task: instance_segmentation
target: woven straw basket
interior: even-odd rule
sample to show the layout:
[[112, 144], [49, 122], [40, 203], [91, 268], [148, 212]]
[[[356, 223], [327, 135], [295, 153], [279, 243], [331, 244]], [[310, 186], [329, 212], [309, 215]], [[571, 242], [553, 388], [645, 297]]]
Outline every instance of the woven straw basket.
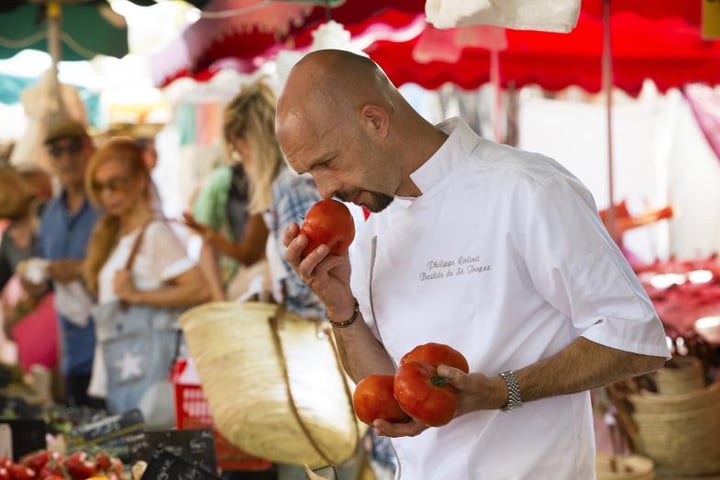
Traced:
[[639, 448], [644, 454], [653, 459], [660, 468], [676, 474], [687, 475], [698, 475], [720, 473], [720, 383], [716, 383], [694, 392], [676, 395], [661, 395], [647, 392], [639, 395], [632, 395], [628, 398], [634, 407], [633, 417], [638, 427]]
[[701, 390], [705, 385], [704, 372], [702, 363], [697, 357], [691, 356], [678, 356], [667, 362], [666, 366], [658, 370], [655, 375], [655, 380], [658, 392], [664, 395], [670, 395], [681, 394]]
[[293, 464], [307, 464], [313, 467], [336, 465], [353, 456], [357, 448], [362, 429], [354, 415], [350, 382], [343, 371], [332, 339], [320, 328], [320, 324], [279, 309], [276, 305], [252, 302], [242, 303], [214, 302], [186, 311], [179, 320], [186, 338], [189, 351], [195, 362], [216, 428], [231, 442], [247, 453], [273, 462]]
[[652, 460], [643, 456], [635, 455], [624, 456], [618, 455], [612, 455], [601, 452], [597, 454], [597, 480], [655, 480], [654, 466]]

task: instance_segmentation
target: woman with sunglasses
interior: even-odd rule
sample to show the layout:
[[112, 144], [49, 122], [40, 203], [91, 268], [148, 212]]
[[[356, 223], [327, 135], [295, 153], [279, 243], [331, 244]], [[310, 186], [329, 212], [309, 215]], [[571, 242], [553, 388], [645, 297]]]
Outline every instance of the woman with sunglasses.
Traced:
[[[86, 171], [86, 187], [91, 200], [105, 213], [98, 221], [91, 238], [84, 267], [85, 283], [95, 295], [100, 306], [119, 301], [129, 305], [138, 304], [171, 309], [190, 307], [208, 300], [209, 296], [203, 276], [195, 263], [186, 254], [186, 246], [176, 236], [171, 226], [156, 215], [151, 202], [149, 173], [143, 161], [141, 149], [130, 139], [116, 138], [111, 140], [94, 154]], [[113, 382], [106, 381], [117, 374], [113, 369], [127, 367], [127, 365], [109, 364], [103, 353], [103, 343], [112, 338], [100, 318], [96, 318], [98, 343], [90, 388], [90, 394], [111, 399], [113, 395]], [[132, 251], [132, 264], [129, 271], [126, 267]], [[142, 370], [145, 366], [141, 363], [134, 370]]]

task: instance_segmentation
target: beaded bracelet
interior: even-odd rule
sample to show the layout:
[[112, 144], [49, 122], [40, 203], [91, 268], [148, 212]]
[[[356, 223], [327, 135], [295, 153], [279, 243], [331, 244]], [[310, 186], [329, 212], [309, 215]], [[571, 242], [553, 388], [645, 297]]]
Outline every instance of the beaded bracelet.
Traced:
[[354, 305], [354, 310], [352, 316], [347, 320], [341, 322], [337, 322], [333, 321], [328, 318], [329, 322], [333, 328], [345, 328], [353, 324], [357, 319], [360, 313], [358, 301], [356, 299]]

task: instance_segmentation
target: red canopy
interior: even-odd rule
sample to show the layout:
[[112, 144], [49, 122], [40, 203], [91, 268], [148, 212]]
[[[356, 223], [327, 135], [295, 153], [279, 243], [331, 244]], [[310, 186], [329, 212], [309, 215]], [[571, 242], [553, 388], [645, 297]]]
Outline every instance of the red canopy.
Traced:
[[[653, 19], [628, 11], [622, 11], [611, 15], [613, 77], [615, 85], [631, 94], [637, 94], [646, 78], [652, 79], [661, 91], [691, 82], [720, 83], [720, 42], [702, 40], [699, 27], [678, 16]], [[500, 84], [505, 87], [512, 82], [517, 87], [536, 83], [549, 90], [558, 90], [574, 84], [592, 92], [601, 91], [602, 81], [603, 20], [588, 10], [581, 13], [576, 29], [566, 34], [512, 30], [506, 30], [507, 47], [498, 53]], [[462, 30], [474, 27], [438, 31], [429, 26], [416, 38], [401, 43], [384, 41], [375, 42], [365, 50], [383, 68], [395, 84], [413, 82], [431, 90], [448, 81], [469, 89], [490, 81], [491, 51], [487, 48], [457, 45], [457, 39]], [[459, 59], [451, 63], [436, 61], [422, 63], [418, 61], [418, 45], [424, 35], [445, 36], [444, 48], [458, 48]]]
[[[614, 84], [632, 94], [638, 93], [645, 78], [652, 78], [661, 90], [693, 82], [720, 83], [720, 42], [702, 40], [700, 31], [701, 5], [700, 0], [611, 0], [611, 18]], [[512, 30], [506, 30], [506, 48], [498, 52], [500, 81], [503, 86], [513, 83], [517, 86], [536, 84], [553, 91], [575, 84], [595, 93], [601, 89], [601, 63], [603, 39], [603, 0], [583, 0], [581, 14], [576, 28], [567, 34]], [[238, 29], [232, 19], [203, 19], [189, 27], [175, 45], [157, 55], [152, 63], [157, 85], [166, 85], [176, 78], [189, 75], [201, 80], [208, 79], [223, 66], [247, 73], [253, 71], [283, 48], [304, 48], [312, 43], [312, 30], [326, 19], [327, 9], [315, 6], [301, 25], [292, 27], [286, 35], [254, 29]], [[490, 80], [491, 51], [480, 46], [458, 45], [458, 35], [467, 35], [469, 27], [438, 31], [428, 25], [427, 31], [410, 40], [402, 42], [379, 40], [365, 50], [381, 65], [396, 84], [412, 82], [428, 88], [435, 88], [446, 82], [453, 82], [464, 88], [475, 88]], [[346, 0], [343, 4], [330, 10], [333, 19], [343, 24], [355, 37], [378, 27], [388, 30], [406, 29], [424, 16], [424, 0]], [[457, 49], [453, 62], [434, 61], [422, 63], [417, 44], [426, 41], [428, 34], [432, 36], [441, 50]]]
[[[313, 7], [301, 23], [290, 27], [287, 31], [268, 30], [262, 22], [262, 11], [273, 14], [272, 10], [261, 10], [253, 12], [255, 19], [241, 17], [203, 18], [187, 28], [175, 42], [153, 56], [152, 66], [155, 85], [164, 86], [181, 77], [191, 76], [199, 80], [205, 80], [211, 77], [220, 69], [228, 66], [244, 73], [255, 71], [263, 62], [273, 58], [281, 48], [305, 48], [312, 44], [312, 31], [330, 17], [341, 24], [355, 37], [371, 32], [384, 36], [383, 32], [388, 33], [409, 27], [424, 15], [425, 0], [347, 0], [340, 5], [329, 10], [324, 7]], [[255, 28], [247, 28], [249, 20], [258, 22]], [[231, 4], [233, 0], [227, 0], [225, 4]], [[280, 4], [290, 2], [270, 2]], [[283, 24], [275, 19], [275, 24]]]

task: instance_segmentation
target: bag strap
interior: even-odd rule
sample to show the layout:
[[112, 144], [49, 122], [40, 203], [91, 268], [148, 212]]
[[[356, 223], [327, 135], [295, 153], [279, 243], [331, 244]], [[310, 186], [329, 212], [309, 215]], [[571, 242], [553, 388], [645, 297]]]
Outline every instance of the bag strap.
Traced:
[[[132, 246], [130, 254], [125, 264], [125, 270], [131, 271], [133, 264], [142, 244], [143, 240], [146, 230], [150, 223], [156, 219], [153, 217], [141, 227], [141, 229]], [[120, 301], [120, 308], [124, 311], [128, 309], [128, 304], [124, 301]]]
[[[276, 352], [278, 356], [282, 372], [291, 411], [308, 441], [321, 458], [327, 462], [329, 466], [333, 466], [337, 465], [328, 457], [330, 457], [321, 447], [302, 418], [295, 402], [290, 382], [286, 359], [279, 333], [279, 325], [286, 311], [284, 307], [280, 306], [274, 315], [269, 318], [270, 327]], [[349, 404], [349, 409], [355, 429], [355, 445], [353, 449], [356, 452], [360, 439], [360, 434], [358, 424], [355, 417], [352, 399], [352, 395], [348, 381], [342, 366], [338, 350], [330, 335], [327, 335], [335, 356], [336, 366], [343, 383], [344, 390]]]
[[141, 247], [146, 230], [150, 223], [155, 220], [154, 216], [152, 219], [147, 222], [142, 226], [140, 231], [134, 242], [129, 256], [126, 262], [125, 267], [126, 270], [130, 271], [134, 263], [136, 257]]

